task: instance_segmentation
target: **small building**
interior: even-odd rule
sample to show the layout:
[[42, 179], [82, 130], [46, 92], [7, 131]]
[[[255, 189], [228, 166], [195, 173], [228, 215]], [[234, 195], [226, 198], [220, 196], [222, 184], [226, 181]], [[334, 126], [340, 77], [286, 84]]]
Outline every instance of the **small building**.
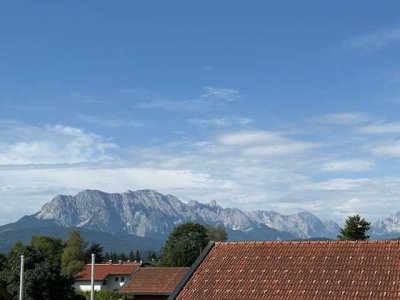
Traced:
[[210, 243], [168, 299], [190, 300], [221, 299], [246, 299], [250, 300], [271, 299], [321, 299], [328, 300], [339, 299], [343, 300], [352, 299], [400, 299], [400, 241], [322, 241], [308, 242], [228, 242]]
[[182, 279], [189, 269], [184, 267], [141, 267], [134, 272], [129, 280], [121, 289], [119, 293], [126, 295], [126, 299], [145, 300], [165, 300], [173, 292], [177, 285]]
[[[117, 291], [124, 285], [131, 275], [133, 273], [142, 265], [138, 263], [132, 263], [128, 262], [126, 263], [120, 263], [116, 264], [108, 263], [95, 264], [95, 273], [94, 280], [95, 290], [106, 290]], [[75, 282], [74, 286], [77, 290], [84, 291], [90, 291], [91, 285], [91, 264], [86, 264], [83, 270], [79, 272], [75, 275]]]

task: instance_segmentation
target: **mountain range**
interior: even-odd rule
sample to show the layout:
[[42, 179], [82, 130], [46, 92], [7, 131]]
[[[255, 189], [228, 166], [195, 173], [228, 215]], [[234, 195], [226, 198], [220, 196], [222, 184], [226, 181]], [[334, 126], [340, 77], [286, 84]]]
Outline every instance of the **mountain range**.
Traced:
[[[18, 239], [27, 243], [33, 234], [44, 234], [62, 238], [66, 238], [71, 228], [78, 228], [85, 240], [99, 242], [107, 251], [128, 251], [132, 249], [144, 250], [149, 249], [159, 249], [173, 228], [178, 224], [189, 221], [193, 221], [198, 223], [224, 226], [230, 240], [288, 240], [303, 239], [336, 238], [340, 228], [338, 224], [332, 221], [324, 222], [312, 213], [305, 211], [289, 215], [284, 215], [274, 211], [265, 211], [261, 210], [245, 212], [236, 208], [223, 208], [214, 201], [206, 204], [195, 201], [183, 202], [172, 195], [164, 195], [152, 190], [128, 191], [124, 193], [107, 193], [96, 190], [85, 190], [74, 196], [68, 196], [58, 195], [42, 207], [40, 211], [32, 215], [23, 217], [15, 223], [0, 226], [0, 251], [7, 251]], [[372, 231], [378, 237], [396, 236], [400, 229], [400, 213], [379, 222], [374, 223]]]

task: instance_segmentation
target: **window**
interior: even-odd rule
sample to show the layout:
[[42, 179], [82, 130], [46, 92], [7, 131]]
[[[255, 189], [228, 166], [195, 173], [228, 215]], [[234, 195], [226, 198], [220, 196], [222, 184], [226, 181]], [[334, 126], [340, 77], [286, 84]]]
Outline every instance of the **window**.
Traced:
[[121, 277], [121, 282], [124, 282], [125, 278], [123, 277]]
[[102, 284], [105, 285], [107, 285], [107, 280], [103, 280]]
[[116, 276], [115, 281], [118, 282], [119, 278], [117, 277]]

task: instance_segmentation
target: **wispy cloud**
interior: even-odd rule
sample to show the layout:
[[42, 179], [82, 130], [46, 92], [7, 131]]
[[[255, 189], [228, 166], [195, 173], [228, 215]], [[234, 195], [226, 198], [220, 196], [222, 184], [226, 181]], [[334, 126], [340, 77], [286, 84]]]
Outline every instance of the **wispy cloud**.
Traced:
[[308, 151], [317, 146], [316, 144], [293, 140], [286, 137], [278, 133], [266, 131], [241, 131], [237, 132], [229, 133], [219, 136], [218, 140], [221, 145], [238, 147], [243, 155], [254, 156], [265, 156], [263, 157], [281, 156], [297, 154]]
[[235, 102], [240, 101], [241, 97], [241, 95], [239, 91], [233, 89], [219, 88], [207, 86], [203, 88], [204, 92], [197, 101], [207, 104], [209, 103], [222, 102]]
[[365, 50], [378, 50], [386, 47], [390, 45], [395, 44], [400, 42], [400, 28], [398, 25], [397, 27], [380, 30], [375, 31], [359, 35], [351, 38], [344, 42], [343, 46], [347, 48]]
[[77, 116], [79, 120], [100, 127], [111, 128], [130, 127], [137, 128], [145, 126], [145, 124], [141, 122], [134, 120], [113, 119], [97, 117], [98, 116], [87, 115], [83, 115], [81, 114]]
[[323, 115], [315, 119], [320, 123], [326, 124], [341, 125], [357, 125], [365, 123], [371, 120], [371, 116], [367, 113], [363, 112], [345, 112], [341, 113], [338, 113]]
[[224, 134], [218, 137], [218, 141], [223, 145], [238, 146], [245, 146], [258, 145], [268, 143], [274, 143], [282, 141], [282, 139], [280, 135], [276, 133], [267, 131], [238, 131], [240, 132], [235, 132]]
[[344, 160], [334, 161], [327, 163], [324, 164], [322, 168], [324, 171], [333, 172], [361, 172], [370, 170], [376, 165], [371, 161], [354, 159], [356, 160]]
[[201, 118], [187, 119], [188, 122], [196, 126], [201, 127], [213, 126], [220, 127], [225, 127], [232, 126], [236, 125], [243, 126], [249, 125], [253, 123], [253, 120], [249, 118], [241, 117], [236, 117], [228, 116], [226, 117], [218, 117], [214, 118], [206, 119]]
[[377, 155], [382, 156], [392, 157], [396, 158], [400, 158], [400, 141], [390, 141], [388, 142], [382, 142], [380, 145], [370, 148], [370, 152]]
[[388, 123], [385, 123], [373, 124], [361, 127], [360, 131], [364, 133], [377, 134], [396, 134], [400, 133], [400, 122], [392, 122]]
[[315, 190], [336, 191], [350, 191], [352, 190], [361, 188], [361, 187], [369, 182], [369, 179], [365, 178], [359, 178], [355, 179], [351, 178], [336, 178], [329, 180], [325, 181], [316, 183], [312, 183], [314, 184], [308, 186], [307, 189]]
[[92, 162], [110, 159], [112, 158], [111, 151], [117, 149], [117, 145], [106, 140], [102, 137], [93, 133], [86, 132], [79, 128], [60, 125], [49, 125], [42, 127], [20, 125], [10, 127], [5, 126], [0, 129], [0, 165], [46, 164], [71, 164], [85, 162]]
[[241, 101], [241, 94], [237, 90], [231, 89], [220, 88], [212, 87], [204, 87], [203, 92], [200, 96], [194, 99], [190, 100], [178, 100], [174, 101], [170, 100], [154, 100], [142, 101], [137, 103], [136, 107], [140, 108], [153, 109], [160, 109], [170, 111], [190, 111], [195, 110], [206, 107], [216, 105], [224, 105]]

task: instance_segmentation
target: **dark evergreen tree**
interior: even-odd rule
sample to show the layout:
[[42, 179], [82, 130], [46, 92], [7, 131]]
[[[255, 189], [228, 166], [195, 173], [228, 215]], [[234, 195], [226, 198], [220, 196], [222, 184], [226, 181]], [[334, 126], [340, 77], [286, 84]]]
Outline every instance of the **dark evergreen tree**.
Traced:
[[95, 261], [96, 263], [100, 263], [105, 261], [105, 258], [103, 254], [103, 248], [100, 244], [93, 242], [92, 242], [86, 250], [85, 253], [85, 262], [87, 263], [91, 263], [91, 254], [95, 254]]
[[134, 261], [135, 260], [135, 256], [133, 250], [131, 250], [129, 254], [129, 259], [130, 261]]
[[127, 261], [127, 257], [125, 253], [122, 253], [118, 254], [118, 261]]
[[370, 224], [372, 223], [366, 221], [363, 217], [362, 219], [361, 216], [357, 214], [358, 215], [351, 216], [347, 218], [344, 228], [340, 229], [340, 233], [337, 237], [341, 240], [365, 240], [369, 239], [369, 235], [365, 235], [370, 228]]
[[141, 257], [139, 252], [137, 249], [136, 251], [134, 260], [138, 262], [142, 261], [141, 260]]

